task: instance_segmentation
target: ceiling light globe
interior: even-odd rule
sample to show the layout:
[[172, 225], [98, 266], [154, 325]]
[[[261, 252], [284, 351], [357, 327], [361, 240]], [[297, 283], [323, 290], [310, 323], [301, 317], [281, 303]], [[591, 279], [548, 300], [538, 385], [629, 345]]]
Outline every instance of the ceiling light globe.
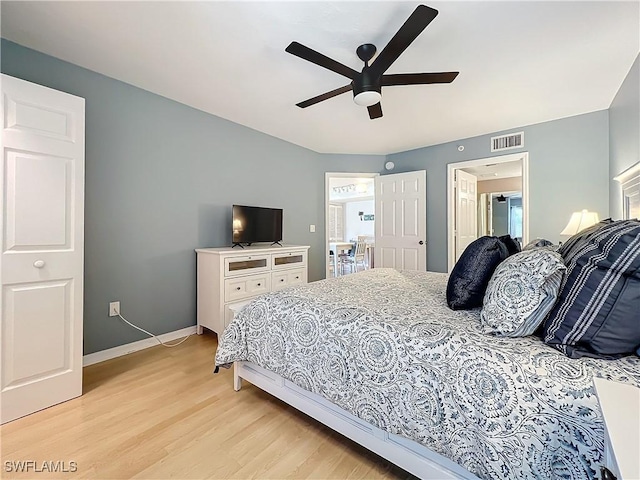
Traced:
[[380, 102], [381, 98], [381, 94], [376, 91], [365, 91], [361, 92], [354, 96], [354, 102], [359, 105], [368, 107], [376, 104]]

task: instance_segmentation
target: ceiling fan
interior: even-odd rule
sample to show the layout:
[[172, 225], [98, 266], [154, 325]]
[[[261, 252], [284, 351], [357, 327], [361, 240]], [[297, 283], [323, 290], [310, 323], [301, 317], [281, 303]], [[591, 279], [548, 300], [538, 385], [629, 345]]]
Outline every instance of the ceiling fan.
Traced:
[[361, 73], [310, 48], [294, 41], [284, 51], [351, 79], [352, 83], [309, 99], [297, 104], [300, 108], [305, 108], [344, 93], [352, 90], [355, 103], [362, 106], [367, 106], [370, 119], [382, 118], [381, 97], [382, 86], [412, 85], [444, 83], [451, 83], [457, 76], [459, 72], [384, 74], [404, 51], [431, 22], [437, 16], [438, 11], [424, 5], [419, 5], [380, 53], [370, 66], [369, 62], [377, 52], [374, 44], [362, 44], [356, 50], [357, 55], [364, 63]]

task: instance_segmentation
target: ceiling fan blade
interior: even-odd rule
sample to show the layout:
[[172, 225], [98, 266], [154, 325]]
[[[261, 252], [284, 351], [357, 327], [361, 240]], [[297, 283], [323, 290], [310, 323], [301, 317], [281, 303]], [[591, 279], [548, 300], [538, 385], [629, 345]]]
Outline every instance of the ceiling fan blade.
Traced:
[[314, 50], [299, 43], [294, 41], [285, 50], [285, 51], [327, 69], [353, 80], [360, 73], [355, 70]]
[[379, 118], [383, 116], [381, 105], [380, 101], [379, 103], [376, 104], [368, 107], [367, 106], [368, 110], [370, 119], [374, 119]]
[[347, 85], [312, 98], [304, 101], [297, 104], [296, 105], [301, 108], [305, 108], [318, 103], [336, 96], [346, 92], [351, 91], [351, 84]]
[[458, 76], [459, 72], [441, 72], [437, 73], [420, 73], [398, 74], [382, 75], [381, 86], [413, 85], [420, 84], [427, 84], [450, 83]]
[[430, 23], [437, 15], [438, 11], [424, 5], [419, 5], [380, 53], [371, 66], [376, 75], [382, 75], [391, 65]]

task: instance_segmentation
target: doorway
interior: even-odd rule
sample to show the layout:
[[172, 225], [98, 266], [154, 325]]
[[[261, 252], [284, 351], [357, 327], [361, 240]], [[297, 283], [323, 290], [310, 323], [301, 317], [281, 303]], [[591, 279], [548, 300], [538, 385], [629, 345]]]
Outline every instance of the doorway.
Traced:
[[509, 235], [522, 244], [523, 240], [522, 236], [523, 228], [522, 192], [518, 189], [513, 191], [506, 191], [486, 193], [480, 193], [479, 212], [479, 221], [482, 220], [482, 226], [478, 224], [478, 236], [498, 236]]
[[528, 241], [529, 216], [528, 161], [528, 152], [448, 164], [447, 173], [447, 224], [448, 270], [450, 272], [466, 246], [478, 237], [486, 235], [498, 236], [507, 234], [515, 238], [524, 246]]
[[[379, 175], [375, 173], [325, 173], [325, 210], [326, 214], [325, 225], [326, 278], [355, 272], [367, 268], [373, 267], [373, 248], [375, 241], [375, 195], [374, 178]], [[364, 242], [364, 260], [361, 253], [355, 258], [355, 252], [358, 241]], [[348, 259], [350, 250], [354, 254]]]

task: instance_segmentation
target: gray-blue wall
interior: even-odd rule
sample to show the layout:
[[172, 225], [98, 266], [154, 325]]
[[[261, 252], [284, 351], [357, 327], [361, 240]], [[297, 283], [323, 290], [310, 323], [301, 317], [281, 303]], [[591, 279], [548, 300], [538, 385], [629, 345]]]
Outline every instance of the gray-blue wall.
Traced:
[[609, 133], [610, 138], [609, 167], [610, 189], [610, 215], [615, 219], [622, 217], [621, 191], [619, 183], [613, 180], [614, 177], [640, 160], [640, 54], [637, 58], [611, 104], [609, 111], [609, 120], [610, 124]]
[[[107, 316], [109, 301], [120, 300], [123, 316], [157, 335], [196, 324], [195, 248], [229, 245], [231, 240], [231, 207], [233, 203], [284, 208], [284, 242], [310, 245], [310, 280], [324, 279], [324, 172], [329, 171], [377, 172], [383, 168], [385, 156], [322, 155], [18, 45], [2, 39], [1, 72], [78, 96], [86, 98], [85, 261], [84, 330], [84, 354], [90, 353], [139, 340], [146, 336]], [[309, 233], [309, 223], [317, 226], [316, 233]]]
[[[607, 216], [609, 207], [609, 189], [608, 174], [609, 138], [608, 110], [591, 113], [523, 127], [515, 127], [509, 130], [394, 154], [387, 157], [396, 164], [395, 172], [423, 169], [427, 170], [427, 262], [429, 270], [446, 272], [447, 268], [446, 196], [447, 164], [457, 162], [497, 156], [490, 151], [490, 137], [505, 133], [524, 131], [524, 148], [511, 150], [504, 153], [529, 152], [529, 197], [530, 201], [529, 226], [530, 238], [542, 237], [557, 243], [560, 239], [560, 232], [566, 225], [572, 212], [587, 209], [598, 212], [602, 216]], [[458, 151], [459, 144], [465, 147], [463, 152]]]

